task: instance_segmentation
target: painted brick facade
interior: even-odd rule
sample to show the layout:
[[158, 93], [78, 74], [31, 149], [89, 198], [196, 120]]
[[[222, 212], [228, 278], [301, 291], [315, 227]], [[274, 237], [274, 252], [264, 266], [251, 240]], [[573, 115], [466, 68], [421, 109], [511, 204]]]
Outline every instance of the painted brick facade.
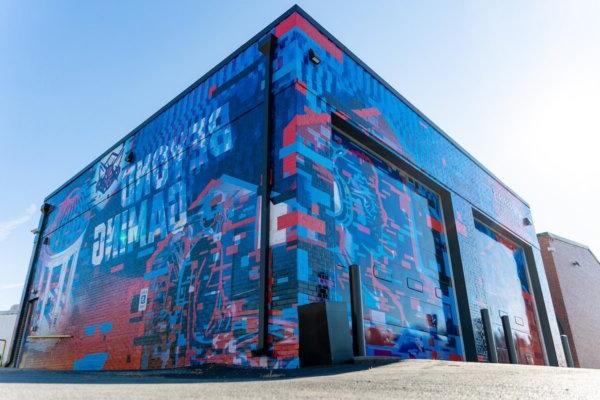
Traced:
[[[495, 327], [504, 313], [513, 318], [521, 363], [562, 365], [564, 361], [548, 288], [533, 227], [522, 222], [532, 217], [526, 204], [383, 81], [298, 7], [293, 8], [48, 198], [50, 209], [43, 222], [26, 295], [32, 306], [24, 328], [19, 366], [68, 369], [159, 369], [213, 363], [290, 368], [298, 367], [298, 305], [325, 300], [349, 301], [348, 266], [359, 264], [363, 280], [367, 354], [455, 360], [485, 360], [487, 356], [480, 316], [480, 308], [491, 308]], [[268, 348], [260, 353], [261, 274], [267, 262]], [[269, 139], [271, 164], [263, 170], [257, 145]], [[268, 184], [270, 228], [261, 227], [263, 193]], [[277, 41], [270, 64], [259, 45], [271, 35]], [[260, 242], [268, 232], [268, 258], [261, 258]], [[308, 59], [311, 49], [321, 61], [317, 64]], [[503, 352], [501, 335], [497, 335], [499, 351]], [[514, 293], [509, 302], [503, 292]]]

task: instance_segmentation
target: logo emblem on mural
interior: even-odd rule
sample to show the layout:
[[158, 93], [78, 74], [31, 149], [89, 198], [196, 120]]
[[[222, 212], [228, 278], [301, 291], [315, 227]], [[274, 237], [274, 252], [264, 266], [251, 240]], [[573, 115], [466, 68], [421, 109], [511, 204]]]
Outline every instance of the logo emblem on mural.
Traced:
[[122, 169], [122, 164], [125, 144], [121, 144], [100, 160], [97, 165], [93, 184], [92, 185], [92, 197], [95, 203], [98, 203], [98, 208], [103, 208], [104, 204], [101, 203], [115, 193], [119, 185], [119, 180]]
[[106, 193], [111, 187], [117, 181], [121, 170], [120, 163], [123, 153], [123, 145], [121, 145], [100, 161], [98, 168], [98, 178], [95, 189], [100, 193]]

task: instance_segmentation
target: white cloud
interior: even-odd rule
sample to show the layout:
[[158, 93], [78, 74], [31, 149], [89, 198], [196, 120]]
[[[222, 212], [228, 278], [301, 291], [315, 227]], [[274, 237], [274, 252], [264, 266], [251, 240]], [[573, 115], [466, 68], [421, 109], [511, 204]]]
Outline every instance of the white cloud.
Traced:
[[25, 285], [22, 283], [10, 283], [12, 284], [8, 284], [0, 285], [0, 291], [5, 290], [16, 289], [21, 288]]
[[30, 221], [35, 213], [37, 208], [35, 204], [31, 204], [25, 211], [23, 215], [19, 216], [7, 221], [0, 222], [0, 242], [4, 240], [16, 229], [22, 225]]

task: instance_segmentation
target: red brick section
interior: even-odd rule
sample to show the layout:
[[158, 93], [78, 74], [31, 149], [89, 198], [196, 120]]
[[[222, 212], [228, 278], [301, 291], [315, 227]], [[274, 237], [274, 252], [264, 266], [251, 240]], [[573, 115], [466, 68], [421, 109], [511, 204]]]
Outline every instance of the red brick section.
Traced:
[[543, 262], [546, 273], [557, 320], [561, 329], [561, 334], [566, 334], [568, 337], [575, 365], [579, 367], [579, 363], [575, 346], [573, 342], [573, 337], [569, 323], [565, 305], [552, 252], [548, 250], [551, 246], [551, 237], [540, 233], [538, 237]]
[[557, 318], [560, 322], [565, 333], [568, 337], [576, 366], [587, 368], [600, 368], [600, 289], [600, 263], [588, 247], [552, 234], [545, 233], [538, 235], [542, 256]]

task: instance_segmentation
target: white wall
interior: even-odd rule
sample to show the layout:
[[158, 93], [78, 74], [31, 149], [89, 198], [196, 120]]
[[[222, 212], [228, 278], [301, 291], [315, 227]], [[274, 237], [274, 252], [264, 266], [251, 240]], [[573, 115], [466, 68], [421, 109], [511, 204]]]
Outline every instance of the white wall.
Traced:
[[[17, 313], [4, 311], [5, 312], [0, 312], [0, 339], [6, 340], [6, 346], [2, 360], [1, 359], [2, 365], [8, 357], [10, 350], [11, 342], [14, 328], [17, 317]], [[0, 341], [0, 355], [2, 352], [2, 344]]]

